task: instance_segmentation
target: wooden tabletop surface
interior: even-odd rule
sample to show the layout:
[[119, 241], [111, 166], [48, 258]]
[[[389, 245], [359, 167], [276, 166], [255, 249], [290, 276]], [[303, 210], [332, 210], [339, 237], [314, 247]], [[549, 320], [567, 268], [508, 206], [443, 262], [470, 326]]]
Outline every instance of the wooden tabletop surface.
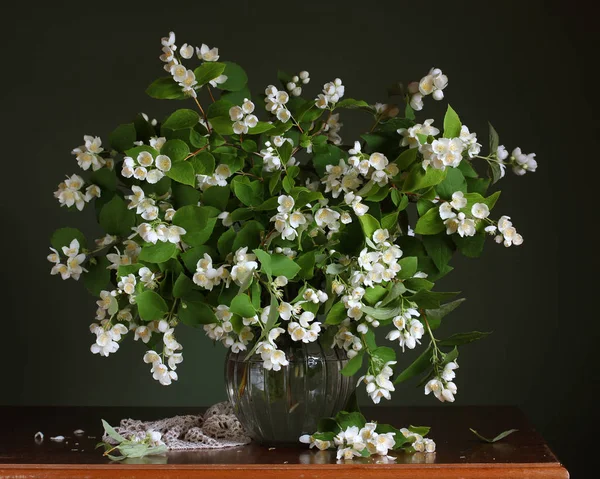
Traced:
[[[100, 451], [93, 448], [102, 435], [101, 418], [114, 425], [124, 418], [151, 420], [182, 414], [199, 414], [203, 408], [42, 407], [0, 407], [0, 478], [7, 478], [179, 478], [281, 478], [387, 478], [531, 478], [569, 478], [568, 474], [540, 436], [517, 408], [504, 406], [451, 406], [444, 407], [390, 407], [364, 408], [363, 412], [367, 418], [401, 427], [412, 425], [432, 426], [430, 436], [437, 444], [437, 452], [433, 454], [418, 453], [411, 455], [399, 453], [395, 463], [381, 464], [356, 461], [336, 465], [335, 451], [310, 450], [304, 446], [271, 449], [254, 444], [229, 449], [187, 452], [171, 452], [165, 457], [137, 460], [133, 463], [115, 463], [103, 457]], [[505, 430], [514, 428], [520, 430], [496, 444], [481, 443], [468, 429], [473, 428], [486, 437], [492, 437]], [[67, 439], [62, 443], [51, 442], [48, 438], [63, 434]], [[41, 444], [36, 444], [34, 436], [40, 430], [46, 438]], [[83, 429], [86, 433], [79, 437], [72, 434], [75, 429]]]

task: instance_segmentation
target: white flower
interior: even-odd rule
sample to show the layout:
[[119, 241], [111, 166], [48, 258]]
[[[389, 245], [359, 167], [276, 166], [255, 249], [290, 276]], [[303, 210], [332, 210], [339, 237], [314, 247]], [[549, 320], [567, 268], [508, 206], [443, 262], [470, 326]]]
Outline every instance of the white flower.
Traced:
[[295, 203], [292, 197], [286, 195], [282, 195], [278, 197], [278, 212], [283, 213], [289, 213], [293, 208], [295, 204]]
[[446, 381], [450, 381], [455, 378], [456, 375], [454, 371], [456, 369], [459, 367], [456, 361], [452, 361], [447, 364], [446, 364], [442, 373], [442, 378]]
[[201, 47], [196, 49], [198, 58], [205, 61], [210, 62], [216, 62], [219, 58], [218, 48], [214, 48], [210, 49], [206, 44], [202, 44]]
[[535, 172], [537, 168], [537, 161], [534, 159], [536, 155], [535, 153], [527, 154], [523, 154], [520, 148], [515, 148], [511, 155], [511, 160], [513, 163], [513, 172], [519, 176], [523, 175], [527, 172]]
[[240, 106], [234, 106], [229, 109], [229, 114], [231, 121], [235, 121], [242, 120], [244, 116], [244, 112]]
[[134, 340], [136, 341], [140, 338], [144, 343], [148, 343], [151, 338], [152, 334], [151, 330], [146, 326], [139, 326], [135, 329], [135, 333]]
[[194, 53], [194, 47], [185, 43], [180, 47], [179, 51], [180, 55], [185, 59], [190, 59], [193, 57]]
[[463, 192], [461, 191], [457, 191], [452, 194], [452, 200], [450, 203], [454, 209], [459, 210], [463, 208], [467, 205], [467, 200], [464, 196]]
[[374, 153], [372, 154], [371, 154], [368, 161], [369, 161], [369, 165], [373, 167], [376, 170], [382, 170], [387, 166], [389, 162], [388, 160], [383, 154], [379, 153]]
[[452, 204], [449, 202], [445, 202], [440, 205], [439, 210], [439, 214], [441, 219], [443, 220], [447, 220], [447, 219], [456, 217], [456, 213], [454, 212], [452, 208]]
[[119, 290], [126, 294], [131, 295], [135, 292], [135, 287], [137, 282], [136, 278], [134, 274], [129, 274], [129, 275], [121, 277], [119, 282], [117, 286]]
[[373, 234], [373, 242], [378, 245], [383, 243], [390, 237], [389, 233], [387, 229], [377, 229]]
[[156, 167], [162, 172], [166, 172], [170, 170], [172, 165], [171, 159], [166, 155], [158, 155], [155, 162]]
[[486, 204], [482, 203], [476, 203], [471, 207], [471, 212], [473, 216], [479, 219], [484, 219], [488, 217], [490, 212], [489, 208]]

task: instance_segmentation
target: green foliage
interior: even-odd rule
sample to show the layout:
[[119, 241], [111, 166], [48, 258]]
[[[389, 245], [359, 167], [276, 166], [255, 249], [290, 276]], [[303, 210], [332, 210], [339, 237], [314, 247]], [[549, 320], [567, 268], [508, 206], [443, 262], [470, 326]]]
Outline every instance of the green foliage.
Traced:
[[358, 354], [348, 361], [348, 362], [341, 371], [341, 374], [345, 376], [352, 376], [357, 373], [360, 369], [362, 365], [365, 352], [364, 350], [360, 350]]
[[106, 233], [114, 235], [123, 236], [129, 235], [135, 223], [135, 215], [134, 211], [128, 209], [123, 199], [119, 195], [114, 195], [112, 199], [102, 207], [99, 217], [99, 223]]
[[86, 239], [82, 232], [75, 228], [66, 227], [68, 228], [61, 228], [55, 231], [52, 236], [50, 241], [53, 248], [61, 252], [61, 248], [64, 246], [69, 246], [71, 242], [75, 239], [77, 239], [80, 245], [80, 249], [86, 246]]
[[441, 218], [439, 214], [439, 208], [435, 207], [430, 209], [422, 216], [418, 219], [415, 229], [415, 233], [423, 235], [434, 235], [440, 233], [446, 229]]
[[168, 242], [160, 242], [160, 241], [155, 244], [150, 244], [142, 247], [138, 260], [153, 263], [161, 263], [166, 261], [172, 257], [177, 251], [177, 247], [175, 244]]
[[187, 98], [183, 92], [181, 87], [175, 82], [171, 76], [167, 77], [163, 77], [156, 80], [146, 89], [146, 93], [151, 97], [157, 99], [174, 99], [181, 100]]
[[120, 152], [124, 152], [129, 149], [133, 147], [136, 140], [136, 131], [135, 127], [133, 123], [129, 123], [121, 125], [114, 130], [109, 136], [109, 141], [111, 148]]
[[165, 128], [175, 130], [179, 130], [188, 128], [192, 128], [198, 124], [200, 118], [196, 111], [188, 109], [180, 109], [171, 114], [165, 121], [162, 125], [163, 130]]
[[447, 110], [444, 120], [444, 138], [454, 138], [459, 136], [460, 134], [462, 124], [457, 114], [449, 104]]
[[415, 164], [411, 169], [402, 187], [402, 191], [407, 192], [413, 192], [417, 190], [421, 190], [428, 187], [437, 185], [445, 179], [448, 170], [439, 170], [431, 167], [424, 171], [420, 164]]
[[181, 237], [186, 243], [192, 246], [196, 246], [204, 244], [208, 239], [216, 222], [210, 210], [208, 208], [191, 205], [181, 207], [173, 217], [173, 224], [181, 227], [185, 229], [187, 233]]
[[204, 302], [188, 300], [184, 297], [181, 301], [178, 310], [178, 318], [185, 324], [192, 327], [198, 327], [205, 324], [217, 323], [217, 319], [211, 307]]
[[218, 77], [225, 71], [226, 65], [222, 63], [214, 62], [205, 62], [195, 69], [194, 72], [196, 80], [199, 86], [201, 86]]
[[188, 145], [183, 141], [179, 139], [173, 139], [167, 141], [162, 147], [160, 153], [169, 157], [173, 163], [182, 161], [189, 155], [190, 151]]
[[228, 77], [227, 81], [220, 85], [221, 89], [229, 91], [237, 91], [241, 90], [246, 86], [248, 79], [246, 74], [244, 70], [238, 65], [232, 62], [222, 62], [225, 64], [225, 68], [223, 74]]
[[152, 321], [161, 319], [168, 311], [168, 307], [164, 299], [157, 293], [151, 290], [146, 290], [137, 295], [136, 296], [136, 302], [140, 318], [144, 321]]
[[106, 290], [107, 286], [110, 281], [110, 270], [106, 268], [111, 265], [106, 257], [99, 257], [94, 264], [88, 264], [85, 268], [89, 271], [83, 275], [83, 281], [85, 286], [91, 294], [98, 296], [102, 290]]
[[256, 310], [249, 296], [245, 294], [238, 294], [232, 301], [230, 307], [230, 311], [235, 314], [237, 314], [242, 317], [246, 317], [246, 318], [254, 316], [256, 314]]

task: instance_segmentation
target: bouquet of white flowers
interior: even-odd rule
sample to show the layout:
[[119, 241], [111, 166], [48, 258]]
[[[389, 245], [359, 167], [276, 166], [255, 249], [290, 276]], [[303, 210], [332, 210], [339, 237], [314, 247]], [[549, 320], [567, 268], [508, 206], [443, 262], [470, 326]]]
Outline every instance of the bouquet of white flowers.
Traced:
[[[325, 83], [318, 93], [308, 95], [310, 73], [278, 74], [280, 86], [268, 85], [262, 95], [252, 97], [244, 70], [235, 63], [221, 60], [217, 48], [176, 46], [173, 32], [162, 40], [161, 60], [168, 75], [153, 82], [146, 92], [153, 98], [190, 101], [194, 109], [178, 109], [160, 123], [140, 113], [133, 122], [116, 127], [105, 145], [99, 137], [85, 136], [83, 145], [73, 150], [78, 165], [88, 176], [72, 175], [61, 183], [54, 195], [65, 208], [81, 210], [91, 207], [106, 235], [91, 245], [77, 228], [59, 228], [52, 237], [52, 274], [80, 280], [99, 298], [95, 322], [89, 327], [95, 338], [90, 350], [104, 357], [115, 352], [127, 334], [147, 346], [143, 356], [155, 379], [165, 386], [178, 379], [176, 371], [184, 356], [174, 333], [180, 324], [203, 328], [209, 337], [236, 352], [247, 351], [247, 357], [261, 356], [265, 369], [279, 370], [289, 363], [277, 340], [282, 335], [303, 343], [321, 340], [345, 350], [350, 360], [341, 374], [354, 375], [366, 360], [369, 369], [362, 379], [373, 402], [389, 399], [395, 385], [419, 374], [427, 395], [431, 392], [441, 401], [455, 401], [458, 346], [485, 336], [479, 332], [463, 333], [440, 339], [435, 336], [444, 316], [461, 304], [453, 292], [435, 292], [433, 283], [454, 269], [449, 264], [455, 252], [471, 257], [480, 255], [487, 236], [506, 247], [524, 242], [508, 216], [490, 215], [500, 195], [487, 190], [503, 176], [508, 165], [518, 176], [536, 170], [535, 154], [526, 155], [517, 147], [509, 154], [490, 125], [489, 154], [483, 155], [477, 138], [449, 105], [439, 130], [431, 118], [418, 123], [415, 115], [430, 98], [440, 102], [447, 91], [448, 77], [434, 67], [421, 80], [391, 91], [407, 103], [402, 117], [398, 106], [348, 98], [340, 78]], [[367, 133], [343, 145], [340, 116], [345, 109], [359, 110], [365, 113]], [[397, 375], [398, 351], [419, 348], [423, 351], [412, 364], [403, 364]], [[386, 329], [388, 346], [376, 345], [375, 330]], [[194, 68], [186, 65], [193, 60], [200, 63]]]

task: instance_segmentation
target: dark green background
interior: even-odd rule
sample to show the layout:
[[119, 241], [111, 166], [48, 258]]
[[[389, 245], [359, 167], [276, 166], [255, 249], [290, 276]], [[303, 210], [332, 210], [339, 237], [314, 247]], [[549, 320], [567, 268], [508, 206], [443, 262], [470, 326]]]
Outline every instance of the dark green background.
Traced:
[[[344, 80], [347, 96], [385, 102], [387, 85], [399, 81], [417, 80], [435, 65], [450, 76], [446, 96], [463, 120], [486, 144], [488, 120], [492, 121], [508, 149], [518, 146], [538, 154], [539, 172], [520, 178], [510, 174], [499, 185], [503, 192], [494, 214], [509, 214], [526, 241], [523, 246], [508, 249], [490, 242], [480, 260], [455, 259], [456, 270], [438, 287], [462, 291], [469, 301], [449, 318], [439, 334], [470, 330], [495, 331], [488, 340], [462, 348], [457, 379], [459, 404], [519, 404], [573, 472], [584, 466], [577, 453], [592, 454], [591, 429], [597, 422], [594, 392], [598, 387], [596, 343], [598, 335], [594, 274], [597, 270], [597, 239], [590, 229], [598, 215], [594, 183], [598, 168], [598, 122], [591, 111], [599, 90], [594, 46], [598, 33], [594, 10], [576, 2], [261, 2], [125, 2], [36, 7], [23, 2], [5, 14], [2, 81], [3, 221], [2, 233], [3, 297], [2, 341], [4, 356], [0, 398], [1, 404], [156, 405], [208, 405], [225, 398], [222, 367], [225, 348], [212, 345], [202, 331], [179, 329], [185, 360], [178, 370], [181, 380], [166, 389], [153, 380], [142, 360], [144, 346], [127, 340], [118, 353], [106, 359], [89, 353], [95, 303], [79, 283], [49, 276], [50, 264], [45, 260], [51, 232], [59, 226], [80, 226], [88, 235], [100, 235], [89, 211], [80, 215], [61, 210], [51, 194], [64, 176], [79, 171], [70, 149], [81, 144], [83, 134], [106, 136], [112, 129], [142, 111], [159, 118], [180, 104], [149, 99], [143, 92], [148, 83], [162, 74], [159, 38], [174, 29], [179, 43], [218, 45], [222, 59], [236, 61], [246, 67], [254, 93], [275, 82], [277, 68], [289, 71], [309, 70], [312, 80], [307, 90], [315, 95], [322, 84], [338, 76]], [[396, 391], [391, 404], [439, 404], [409, 383]], [[367, 124], [363, 115], [350, 113], [343, 118], [343, 139], [350, 143]], [[427, 98], [422, 118], [440, 118], [444, 105]]]

